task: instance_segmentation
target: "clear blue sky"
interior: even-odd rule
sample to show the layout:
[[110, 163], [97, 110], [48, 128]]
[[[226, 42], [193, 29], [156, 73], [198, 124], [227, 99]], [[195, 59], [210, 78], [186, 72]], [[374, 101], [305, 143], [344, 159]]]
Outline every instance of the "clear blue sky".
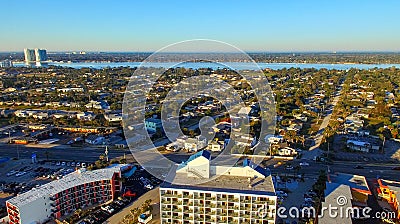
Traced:
[[247, 51], [400, 51], [400, 21], [399, 17], [400, 1], [394, 0], [317, 0], [313, 1], [287, 0], [235, 1], [214, 0], [210, 1], [177, 1], [173, 0], [157, 1], [143, 1], [128, 0], [124, 1], [96, 0], [7, 0], [1, 2], [0, 13], [0, 51], [21, 51], [26, 47], [37, 47], [46, 48], [50, 51], [75, 50], [96, 51], [152, 51], [178, 41], [201, 38], [214, 39], [227, 42]]

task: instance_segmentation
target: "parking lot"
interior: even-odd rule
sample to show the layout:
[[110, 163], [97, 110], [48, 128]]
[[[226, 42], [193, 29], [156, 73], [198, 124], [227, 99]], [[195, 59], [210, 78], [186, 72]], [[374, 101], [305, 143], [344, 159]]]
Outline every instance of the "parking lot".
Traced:
[[[114, 201], [109, 204], [97, 207], [87, 216], [81, 219], [80, 224], [98, 224], [103, 223], [112, 217], [114, 221], [114, 219], [119, 219], [121, 215], [118, 214], [121, 210], [128, 206], [135, 203], [138, 198], [157, 187], [161, 182], [160, 180], [152, 176], [147, 172], [139, 166], [134, 174], [131, 177], [127, 178], [123, 186], [123, 193], [130, 192], [130, 197], [129, 195], [123, 196], [119, 199]], [[114, 218], [113, 215], [117, 216]]]
[[[279, 207], [283, 206], [288, 210], [292, 207], [302, 208], [305, 207], [310, 207], [314, 206], [314, 198], [316, 194], [311, 190], [314, 183], [315, 183], [316, 179], [306, 178], [304, 182], [294, 180], [290, 179], [285, 181], [285, 188], [280, 189], [276, 191], [278, 196]], [[289, 218], [284, 220], [280, 219], [277, 220], [277, 223], [293, 223], [294, 220], [297, 224], [300, 220], [296, 219], [291, 219]]]
[[[23, 193], [35, 187], [37, 187], [53, 180], [60, 179], [64, 176], [70, 173], [75, 171], [75, 169], [87, 166], [85, 162], [63, 161], [55, 161], [32, 163], [31, 160], [24, 159], [22, 160], [10, 160], [1, 164], [0, 175], [0, 193], [11, 195], [15, 195]], [[4, 202], [2, 202], [1, 206], [5, 206]]]
[[[26, 159], [24, 160], [10, 160], [1, 164], [0, 175], [0, 192], [8, 198], [21, 193], [28, 191], [33, 188], [63, 177], [65, 175], [72, 172], [77, 168], [81, 168], [90, 165], [89, 163], [82, 161], [53, 161], [33, 163], [31, 160]], [[85, 223], [102, 223], [109, 218], [123, 209], [145, 193], [157, 187], [161, 182], [160, 180], [152, 176], [141, 167], [137, 165], [137, 169], [133, 175], [125, 180], [121, 197], [107, 205], [102, 207], [98, 206], [91, 209], [88, 213], [89, 215], [82, 217], [80, 223], [84, 224]], [[1, 206], [5, 206], [5, 197], [4, 199]]]

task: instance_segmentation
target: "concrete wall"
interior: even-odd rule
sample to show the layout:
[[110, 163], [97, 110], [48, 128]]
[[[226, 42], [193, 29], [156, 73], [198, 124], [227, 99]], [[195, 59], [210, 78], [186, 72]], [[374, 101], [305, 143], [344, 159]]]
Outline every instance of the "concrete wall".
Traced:
[[45, 196], [46, 197], [41, 197], [31, 202], [20, 207], [19, 208], [21, 220], [20, 220], [22, 224], [38, 223], [42, 223], [47, 220], [53, 218], [51, 215], [52, 214], [51, 209], [51, 204], [50, 206], [51, 201], [49, 197]]

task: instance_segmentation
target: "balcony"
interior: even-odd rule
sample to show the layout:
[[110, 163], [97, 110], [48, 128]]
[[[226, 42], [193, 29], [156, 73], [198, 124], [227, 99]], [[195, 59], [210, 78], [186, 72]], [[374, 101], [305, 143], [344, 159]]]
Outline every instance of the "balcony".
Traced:
[[173, 202], [171, 200], [167, 200], [163, 199], [162, 201], [161, 199], [162, 204], [170, 204]]
[[162, 214], [161, 217], [164, 218], [170, 218], [171, 216], [172, 215]]
[[173, 208], [172, 211], [175, 212], [182, 212], [182, 209], [177, 208]]
[[179, 214], [180, 215], [173, 215], [171, 216], [173, 220], [174, 219], [180, 219], [178, 220], [182, 219], [183, 216]]
[[192, 199], [193, 197], [193, 195], [183, 195], [183, 198], [188, 199]]
[[228, 209], [233, 210], [239, 210], [239, 206], [233, 205], [235, 206], [228, 206]]
[[190, 209], [185, 209], [184, 208], [183, 213], [190, 213], [188, 214], [193, 213], [194, 210]]
[[204, 217], [196, 216], [194, 218], [195, 221], [200, 221], [200, 222], [204, 221]]
[[172, 201], [172, 204], [175, 205], [182, 205], [182, 201], [176, 200], [177, 201]]
[[214, 196], [207, 196], [206, 195], [205, 200], [216, 200], [216, 197]]

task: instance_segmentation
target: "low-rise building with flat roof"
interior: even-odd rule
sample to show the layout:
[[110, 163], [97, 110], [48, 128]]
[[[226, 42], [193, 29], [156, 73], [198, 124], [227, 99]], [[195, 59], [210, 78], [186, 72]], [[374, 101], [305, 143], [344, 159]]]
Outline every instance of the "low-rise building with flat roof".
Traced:
[[365, 177], [364, 176], [342, 173], [336, 173], [334, 174], [329, 174], [328, 177], [328, 182], [331, 183], [335, 183], [344, 185], [349, 186], [352, 196], [352, 201], [353, 205], [358, 206], [367, 206], [367, 201], [370, 194], [371, 196], [371, 192], [369, 188]]
[[77, 171], [69, 174], [58, 180], [53, 181], [12, 198], [6, 201], [8, 215], [11, 224], [34, 223], [43, 223], [50, 220], [57, 219], [66, 215], [72, 214], [75, 210], [93, 205], [105, 203], [119, 196], [122, 187], [120, 179], [121, 175], [121, 169], [127, 165], [117, 164], [107, 168], [91, 171], [87, 171], [83, 169]]

